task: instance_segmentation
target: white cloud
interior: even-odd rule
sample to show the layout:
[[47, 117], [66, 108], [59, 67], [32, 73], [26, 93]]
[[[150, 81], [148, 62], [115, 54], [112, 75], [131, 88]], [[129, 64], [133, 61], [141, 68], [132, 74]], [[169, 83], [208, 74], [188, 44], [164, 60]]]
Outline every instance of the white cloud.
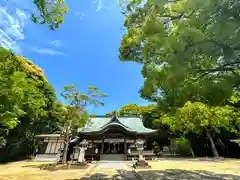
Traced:
[[97, 6], [96, 12], [100, 11], [103, 7], [102, 0], [97, 0], [94, 2], [98, 5]]
[[116, 1], [112, 0], [95, 0], [94, 2], [93, 0], [92, 7], [95, 8], [96, 8], [96, 12], [98, 12], [102, 10], [106, 10], [107, 11], [115, 6], [119, 6], [119, 0], [114, 0]]
[[76, 12], [75, 11], [74, 16], [79, 18], [79, 20], [82, 20], [86, 15], [84, 14], [86, 13]]
[[65, 56], [65, 54], [63, 52], [52, 49], [44, 48], [38, 48], [34, 47], [33, 49], [32, 47], [32, 50], [40, 54], [52, 55], [56, 55]]
[[62, 42], [61, 44], [60, 40], [54, 40], [47, 43], [49, 45], [57, 48], [62, 46]]
[[18, 54], [21, 54], [21, 50], [19, 46], [17, 45], [17, 41], [25, 39], [24, 38], [23, 29], [24, 29], [25, 23], [27, 17], [25, 13], [19, 9], [17, 7], [14, 12], [10, 12], [6, 9], [8, 8], [0, 7], [0, 46], [2, 46], [13, 51]]

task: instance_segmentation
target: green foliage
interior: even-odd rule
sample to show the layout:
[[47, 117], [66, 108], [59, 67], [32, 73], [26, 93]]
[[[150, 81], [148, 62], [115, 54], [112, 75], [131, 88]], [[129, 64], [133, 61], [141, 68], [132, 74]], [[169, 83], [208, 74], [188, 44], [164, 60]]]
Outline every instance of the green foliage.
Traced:
[[161, 148], [157, 142], [155, 140], [153, 143], [153, 151], [156, 156], [159, 157], [161, 156]]
[[128, 114], [137, 115], [137, 107], [139, 107], [135, 104], [128, 104], [123, 106], [122, 106], [119, 111], [120, 115]]
[[119, 114], [122, 115], [136, 116], [140, 116], [144, 114], [143, 113], [151, 111], [154, 107], [154, 105], [143, 106], [139, 106], [135, 104], [127, 104], [123, 106], [122, 106], [119, 111]]
[[141, 116], [145, 113], [150, 112], [153, 108], [154, 110], [155, 105], [152, 104], [147, 106], [139, 106], [135, 104], [125, 104], [127, 105], [123, 105], [118, 111], [112, 111], [105, 114], [109, 116], [111, 116], [113, 115], [114, 112], [117, 116]]
[[35, 23], [43, 24], [47, 24], [51, 30], [54, 30], [59, 27], [59, 25], [63, 23], [64, 21], [64, 15], [67, 14], [68, 10], [68, 8], [64, 0], [49, 1], [45, 0], [35, 0], [33, 1], [39, 11], [39, 14], [33, 13], [31, 17], [31, 20]]
[[190, 143], [187, 139], [182, 137], [182, 138], [175, 139], [177, 140], [175, 141], [177, 146], [176, 153], [182, 156], [188, 156], [191, 152], [191, 147]]
[[[11, 52], [3, 48], [0, 48], [0, 90], [1, 88], [0, 97], [0, 123], [1, 127], [0, 134], [0, 143], [2, 148], [0, 153], [4, 155], [0, 157], [0, 161], [10, 159], [22, 157], [32, 153], [34, 143], [34, 136], [37, 134], [44, 133], [56, 127], [56, 121], [51, 118], [51, 115], [53, 104], [56, 99], [54, 90], [44, 76], [42, 70], [29, 61], [21, 57], [16, 56]], [[6, 148], [2, 146], [6, 144]]]
[[1, 127], [0, 132], [3, 131], [7, 131], [10, 129], [14, 128], [18, 123], [18, 117], [22, 115], [23, 115], [24, 111], [21, 109], [22, 103], [21, 99], [23, 101], [24, 97], [23, 93], [20, 88], [22, 86], [26, 86], [26, 83], [24, 78], [25, 74], [20, 72], [17, 72], [16, 69], [12, 63], [12, 61], [15, 57], [12, 53], [2, 48], [0, 48], [0, 86], [1, 90], [0, 95], [0, 121]]
[[187, 102], [184, 106], [178, 109], [174, 112], [168, 113], [163, 114], [159, 119], [155, 119], [152, 123], [166, 125], [174, 134], [178, 134], [178, 137], [188, 137], [189, 134], [202, 135], [206, 135], [209, 140], [213, 155], [217, 158], [219, 156], [217, 150], [215, 146], [214, 140], [212, 137], [213, 135], [221, 133], [221, 130], [223, 130], [237, 134], [239, 133], [236, 127], [239, 126], [239, 110], [229, 106], [221, 106], [211, 107], [207, 105], [200, 102]]
[[66, 143], [65, 141], [65, 146], [63, 156], [63, 163], [66, 163], [67, 159], [67, 154], [69, 142], [71, 137], [76, 129], [84, 126], [88, 120], [88, 114], [86, 108], [88, 106], [95, 105], [93, 106], [98, 107], [99, 105], [103, 106], [104, 104], [103, 102], [98, 99], [101, 98], [108, 96], [107, 95], [103, 93], [97, 88], [93, 86], [89, 86], [88, 88], [88, 92], [89, 93], [85, 94], [79, 92], [74, 84], [70, 85], [68, 85], [64, 86], [64, 88], [61, 94], [61, 96], [70, 104], [66, 105], [62, 105], [58, 106], [59, 109], [62, 116], [60, 119], [60, 126], [65, 137]]
[[88, 88], [88, 92], [89, 93], [85, 94], [79, 92], [74, 84], [70, 85], [68, 85], [64, 86], [64, 89], [61, 95], [70, 104], [66, 105], [57, 104], [59, 105], [57, 105], [59, 109], [58, 113], [60, 113], [62, 118], [61, 117], [60, 123], [61, 121], [61, 128], [62, 126], [65, 131], [70, 125], [71, 127], [69, 128], [74, 129], [79, 128], [84, 126], [88, 119], [88, 116], [87, 111], [85, 107], [95, 105], [93, 106], [98, 107], [99, 105], [103, 106], [104, 104], [100, 99], [107, 96], [107, 95], [103, 93], [97, 88], [93, 86], [89, 86]]
[[240, 81], [239, 41], [240, 37], [238, 31], [240, 17], [238, 11], [240, 5], [239, 1], [235, 0], [230, 1], [220, 0], [205, 1], [199, 0], [194, 1], [190, 0], [179, 0], [170, 2], [166, 0], [129, 0], [121, 5], [126, 17], [124, 25], [127, 29], [127, 33], [123, 37], [121, 44], [119, 58], [123, 61], [131, 61], [143, 64], [142, 73], [144, 80], [144, 84], [140, 91], [141, 97], [152, 101], [157, 102], [156, 114], [151, 116], [146, 113], [145, 117], [150, 127], [154, 124], [161, 125], [166, 125], [176, 134], [185, 136], [189, 133], [205, 133], [211, 144], [212, 151], [215, 156], [218, 156], [213, 140], [212, 135], [218, 129], [225, 129], [236, 133], [235, 126], [239, 125], [239, 110], [226, 106], [227, 105], [237, 107], [236, 103], [239, 103], [237, 95], [239, 93]]
[[140, 0], [134, 1], [126, 1], [124, 14], [126, 15], [125, 26], [127, 30], [127, 34], [123, 37], [120, 49], [120, 59], [123, 61], [132, 61], [144, 64], [142, 72], [144, 79], [144, 85], [140, 91], [141, 97], [158, 102], [163, 111], [167, 111], [181, 107], [188, 101], [197, 101], [212, 105], [224, 105], [232, 95], [233, 91], [238, 91], [240, 83], [239, 63], [239, 35], [238, 31], [239, 23], [239, 15], [238, 10], [240, 3], [236, 0], [231, 1], [215, 0], [207, 2], [199, 0], [194, 1], [188, 0], [181, 0], [169, 2], [165, 0], [154, 1], [150, 0], [146, 1]]
[[186, 135], [187, 134], [193, 132], [197, 134], [201, 133], [203, 131], [208, 130], [214, 128], [224, 128], [230, 131], [234, 131], [235, 129], [234, 124], [235, 126], [235, 122], [234, 114], [235, 110], [233, 108], [225, 106], [223, 107], [210, 107], [205, 104], [198, 102], [187, 102], [183, 107], [178, 110], [175, 114], [171, 115], [166, 115], [168, 114], [163, 115], [160, 119], [155, 121], [155, 123], [161, 123], [169, 125], [170, 128], [174, 131], [181, 132]]
[[[148, 128], [154, 128], [155, 124], [156, 126], [155, 120], [157, 120], [162, 116], [162, 112], [157, 109], [156, 105], [152, 105], [151, 107], [153, 108], [148, 111], [142, 113], [142, 117], [144, 126]], [[163, 124], [159, 124], [157, 125], [161, 125]]]

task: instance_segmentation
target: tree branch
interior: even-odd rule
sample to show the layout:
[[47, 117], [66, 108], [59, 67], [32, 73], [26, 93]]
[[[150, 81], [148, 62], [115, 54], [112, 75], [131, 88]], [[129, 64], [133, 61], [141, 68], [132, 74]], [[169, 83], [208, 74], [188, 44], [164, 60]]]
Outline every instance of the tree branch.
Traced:
[[202, 70], [198, 71], [200, 72], [200, 76], [193, 80], [195, 81], [192, 82], [195, 82], [202, 78], [203, 77], [209, 75], [211, 73], [217, 72], [230, 71], [234, 74], [237, 75], [235, 71], [234, 73], [235, 67], [226, 67], [229, 66], [237, 65], [239, 64], [240, 66], [240, 61], [238, 58], [238, 60], [228, 63], [225, 64], [218, 67], [212, 69]]

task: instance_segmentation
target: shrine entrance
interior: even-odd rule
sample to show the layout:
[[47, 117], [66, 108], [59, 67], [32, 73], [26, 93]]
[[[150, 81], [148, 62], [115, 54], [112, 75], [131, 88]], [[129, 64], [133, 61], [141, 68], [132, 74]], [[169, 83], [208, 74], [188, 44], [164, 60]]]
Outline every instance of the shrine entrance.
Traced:
[[103, 148], [103, 153], [100, 158], [103, 162], [105, 160], [116, 161], [120, 161], [124, 160], [124, 153], [125, 155], [124, 145], [125, 143], [124, 138], [120, 139], [115, 139], [115, 138], [113, 139], [104, 139]]
[[104, 139], [103, 148], [103, 154], [122, 154], [126, 153], [124, 151], [124, 139]]

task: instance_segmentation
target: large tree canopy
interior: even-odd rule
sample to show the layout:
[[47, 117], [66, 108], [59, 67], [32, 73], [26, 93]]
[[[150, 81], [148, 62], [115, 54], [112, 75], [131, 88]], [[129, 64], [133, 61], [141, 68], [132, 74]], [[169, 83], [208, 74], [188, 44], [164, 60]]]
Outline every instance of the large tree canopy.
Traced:
[[212, 135], [216, 133], [220, 133], [221, 128], [237, 134], [236, 124], [240, 124], [239, 113], [240, 111], [236, 111], [233, 107], [224, 106], [220, 107], [221, 106], [215, 107], [210, 107], [200, 102], [187, 102], [184, 106], [178, 109], [175, 114], [169, 115], [171, 114], [165, 114], [158, 119], [155, 119], [155, 123], [160, 124], [164, 124], [168, 125], [173, 132], [177, 132], [182, 135], [186, 136], [191, 133], [195, 133], [196, 135], [203, 134], [207, 136], [209, 140], [212, 149], [213, 155], [217, 157], [219, 156], [213, 139]]
[[35, 134], [47, 132], [56, 127], [56, 123], [57, 119], [52, 118], [53, 106], [56, 100], [55, 92], [51, 85], [49, 84], [44, 75], [42, 70], [35, 65], [30, 61], [20, 56], [16, 56], [11, 52], [3, 48], [0, 48], [0, 90], [1, 88], [0, 97], [0, 134], [2, 146], [6, 145], [5, 148], [2, 148], [0, 153], [5, 154], [2, 158], [7, 158], [9, 157], [14, 158], [31, 153]]
[[125, 104], [127, 105], [123, 105], [118, 111], [112, 111], [107, 113], [106, 115], [110, 116], [114, 113], [118, 116], [140, 116], [144, 114], [142, 113], [150, 112], [153, 108], [154, 110], [155, 105], [153, 104], [152, 104], [145, 106], [139, 106], [136, 104]]
[[123, 38], [120, 49], [120, 59], [123, 61], [132, 61], [145, 64], [141, 73], [145, 79], [144, 85], [140, 92], [144, 98], [156, 101], [169, 107], [182, 107], [187, 100], [198, 101], [213, 105], [225, 104], [228, 99], [232, 96], [232, 92], [239, 90], [240, 81], [239, 40], [240, 36], [239, 29], [239, 15], [238, 11], [240, 4], [237, 0], [226, 1], [222, 0], [203, 1], [199, 0], [194, 1], [188, 0], [178, 0], [174, 1], [162, 0], [149, 0], [146, 2], [142, 0], [136, 0], [127, 2], [125, 10], [126, 19], [124, 24], [127, 29], [127, 33]]
[[124, 14], [126, 17], [124, 25], [127, 31], [121, 42], [119, 58], [123, 61], [131, 61], [143, 64], [142, 75], [144, 78], [144, 84], [140, 91], [141, 96], [146, 99], [157, 102], [158, 106], [155, 110], [156, 114], [145, 114], [146, 121], [151, 127], [153, 122], [159, 125], [166, 125], [179, 135], [194, 134], [199, 136], [203, 135], [208, 138], [214, 155], [218, 156], [214, 141], [218, 139], [212, 138], [223, 129], [228, 132], [232, 131], [236, 132], [236, 127], [239, 123], [239, 110], [226, 106], [226, 104], [236, 106], [239, 102], [238, 96], [240, 85], [240, 59], [239, 54], [240, 46], [239, 42], [240, 36], [239, 21], [240, 17], [239, 12], [240, 3], [236, 0], [213, 0], [209, 1], [195, 0], [196, 1], [188, 0], [128, 0], [122, 5]]

